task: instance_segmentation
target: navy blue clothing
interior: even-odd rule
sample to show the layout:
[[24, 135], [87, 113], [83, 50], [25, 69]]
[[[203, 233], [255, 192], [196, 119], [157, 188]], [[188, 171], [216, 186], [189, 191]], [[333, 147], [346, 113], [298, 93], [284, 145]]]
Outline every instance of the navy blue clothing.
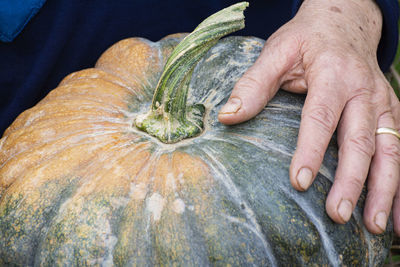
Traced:
[[[204, 18], [221, 9], [237, 2], [233, 0], [193, 0], [189, 1], [173, 0], [164, 1], [148, 0], [144, 1], [124, 0], [98, 0], [94, 1], [76, 0], [58, 0], [56, 1], [47, 1], [39, 11], [29, 22], [12, 42], [0, 42], [0, 135], [22, 111], [33, 106], [51, 90], [56, 87], [63, 77], [72, 72], [93, 66], [101, 53], [114, 43], [128, 37], [139, 36], [155, 41], [171, 33], [192, 31]], [[246, 17], [246, 28], [235, 34], [256, 36], [265, 39], [291, 18], [301, 1], [295, 0], [258, 0], [250, 2], [250, 7], [245, 11]], [[385, 51], [397, 46], [397, 25], [397, 13], [389, 8], [397, 7], [397, 0], [382, 1], [382, 8], [385, 19], [385, 37], [382, 38]], [[381, 55], [380, 62], [391, 64], [393, 51], [388, 51], [386, 55]]]

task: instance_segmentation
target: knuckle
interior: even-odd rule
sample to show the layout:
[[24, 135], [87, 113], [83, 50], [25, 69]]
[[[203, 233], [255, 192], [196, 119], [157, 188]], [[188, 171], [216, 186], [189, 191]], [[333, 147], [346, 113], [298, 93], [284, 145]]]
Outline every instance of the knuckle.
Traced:
[[302, 116], [302, 120], [306, 117], [313, 121], [314, 124], [325, 133], [330, 135], [335, 131], [338, 119], [338, 115], [328, 106], [324, 104], [320, 105], [322, 104], [316, 105], [318, 104], [312, 106], [307, 113], [306, 111]]
[[396, 165], [400, 165], [400, 146], [398, 142], [397, 143], [387, 144], [380, 146], [379, 150], [386, 159], [387, 157], [387, 160], [392, 161]]
[[241, 79], [240, 78], [236, 84], [236, 87], [245, 89], [249, 90], [262, 88], [263, 85], [262, 84], [257, 78], [253, 77], [253, 75], [249, 73], [243, 75]]
[[356, 100], [364, 101], [367, 99], [371, 99], [371, 95], [372, 97], [375, 93], [375, 89], [372, 87], [362, 86], [360, 86], [353, 89], [353, 98]]
[[371, 158], [375, 151], [375, 146], [374, 135], [370, 134], [368, 129], [364, 131], [360, 129], [360, 133], [356, 135], [356, 134], [350, 136], [340, 149], [343, 150], [352, 150], [357, 153], [369, 157], [367, 158]]
[[360, 194], [362, 189], [364, 186], [364, 179], [363, 179], [358, 176], [353, 176], [351, 177], [350, 177], [348, 182], [350, 187], [355, 189], [354, 193], [355, 192], [359, 194]]
[[360, 193], [361, 195], [362, 187], [363, 189], [365, 179], [362, 178], [358, 176], [350, 176], [347, 181], [347, 185], [351, 190], [351, 192], [353, 192], [357, 194], [357, 197]]
[[382, 107], [379, 113], [378, 118], [377, 120], [381, 122], [390, 123], [392, 123], [394, 121], [394, 117], [391, 108], [390, 110], [390, 106], [384, 106], [386, 107]]
[[337, 181], [340, 185], [343, 191], [343, 193], [348, 197], [344, 197], [346, 198], [355, 200], [352, 203], [356, 203], [362, 191], [364, 186], [365, 178], [358, 175], [350, 175], [348, 176], [335, 177], [335, 182]]

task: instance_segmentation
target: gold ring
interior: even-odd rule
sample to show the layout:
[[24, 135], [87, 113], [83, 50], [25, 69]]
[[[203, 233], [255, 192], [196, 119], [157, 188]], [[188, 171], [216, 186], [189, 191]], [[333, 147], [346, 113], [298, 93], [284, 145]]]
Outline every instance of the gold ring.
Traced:
[[396, 130], [392, 128], [385, 127], [381, 127], [376, 130], [376, 134], [378, 135], [379, 134], [390, 134], [396, 136], [400, 141], [400, 133]]

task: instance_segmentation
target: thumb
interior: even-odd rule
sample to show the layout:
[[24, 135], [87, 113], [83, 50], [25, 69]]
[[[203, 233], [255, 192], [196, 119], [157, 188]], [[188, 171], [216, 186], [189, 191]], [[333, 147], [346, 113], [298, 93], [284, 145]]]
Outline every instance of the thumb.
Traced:
[[282, 78], [286, 72], [290, 69], [294, 62], [297, 53], [293, 52], [298, 50], [294, 42], [279, 42], [277, 38], [272, 41], [267, 41], [260, 55], [256, 61], [236, 83], [228, 101], [221, 109], [218, 116], [219, 121], [224, 124], [236, 124], [250, 119], [255, 116], [264, 108], [267, 103], [276, 93], [282, 83]]

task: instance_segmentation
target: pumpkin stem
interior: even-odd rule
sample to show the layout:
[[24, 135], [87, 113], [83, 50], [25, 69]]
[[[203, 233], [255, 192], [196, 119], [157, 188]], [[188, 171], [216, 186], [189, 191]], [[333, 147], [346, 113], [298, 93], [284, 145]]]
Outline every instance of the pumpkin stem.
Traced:
[[203, 129], [203, 120], [205, 109], [203, 104], [186, 105], [190, 80], [194, 69], [197, 63], [207, 52], [210, 48], [216, 44], [221, 37], [238, 30], [244, 28], [244, 18], [243, 11], [248, 6], [248, 2], [241, 2], [224, 9], [212, 15], [199, 24], [193, 32], [188, 35], [175, 47], [167, 61], [160, 79], [157, 86], [154, 94], [150, 111], [137, 117], [135, 121], [136, 127], [156, 137], [161, 141], [165, 143], [174, 143], [185, 138], [193, 137], [199, 135]]

